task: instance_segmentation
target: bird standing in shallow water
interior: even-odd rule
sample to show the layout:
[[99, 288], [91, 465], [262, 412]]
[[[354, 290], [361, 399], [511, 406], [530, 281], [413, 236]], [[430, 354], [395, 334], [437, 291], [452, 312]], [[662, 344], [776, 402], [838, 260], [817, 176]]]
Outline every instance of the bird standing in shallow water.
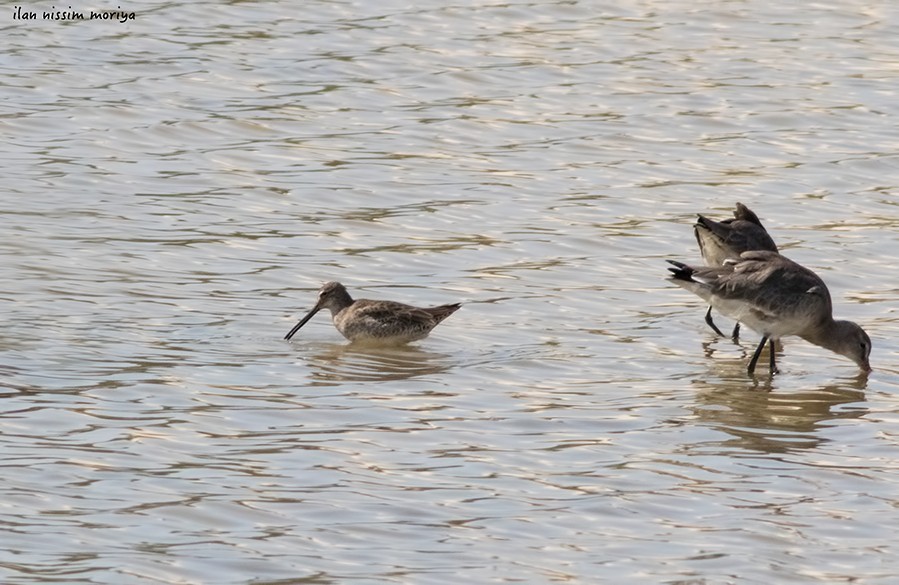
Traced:
[[712, 307], [746, 325], [761, 334], [762, 338], [749, 363], [748, 372], [752, 375], [764, 345], [770, 341], [770, 372], [776, 373], [774, 342], [784, 336], [795, 335], [851, 359], [865, 372], [870, 372], [869, 356], [871, 349], [871, 340], [862, 328], [854, 322], [833, 320], [832, 301], [825, 283], [812, 271], [774, 252], [762, 251], [743, 252], [738, 259], [726, 261], [721, 267], [693, 267], [680, 262], [668, 260], [674, 267], [668, 269], [673, 275], [669, 280], [706, 300]]
[[344, 286], [338, 282], [328, 282], [323, 285], [318, 294], [318, 301], [308, 314], [299, 321], [284, 338], [288, 340], [320, 310], [324, 308], [330, 309], [335, 326], [342, 335], [353, 342], [376, 342], [388, 344], [401, 344], [426, 338], [433, 328], [461, 307], [459, 303], [443, 305], [430, 308], [420, 308], [397, 302], [365, 299], [353, 300]]
[[[694, 231], [703, 259], [708, 266], [717, 267], [722, 265], [726, 259], [739, 257], [743, 252], [758, 250], [778, 252], [777, 246], [764, 227], [756, 214], [738, 201], [733, 213], [734, 217], [719, 222], [707, 218], [700, 214], [694, 227]], [[725, 336], [716, 325], [711, 316], [712, 307], [710, 304], [704, 320], [718, 335]], [[739, 337], [740, 325], [739, 320], [734, 327], [731, 337], [736, 341]]]

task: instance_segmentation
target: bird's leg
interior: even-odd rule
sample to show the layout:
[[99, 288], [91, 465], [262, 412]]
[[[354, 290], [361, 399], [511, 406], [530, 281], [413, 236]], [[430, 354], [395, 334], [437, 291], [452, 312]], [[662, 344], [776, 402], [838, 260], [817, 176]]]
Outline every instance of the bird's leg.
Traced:
[[750, 361], [748, 367], [748, 372], [751, 376], [753, 374], [758, 360], [761, 353], [764, 347], [768, 341], [770, 337], [762, 335], [763, 336]]
[[780, 373], [776, 366], [775, 361], [775, 341], [772, 337], [769, 344], [770, 360], [770, 374]]
[[714, 324], [711, 314], [712, 308], [710, 305], [705, 316], [705, 322], [719, 335], [723, 337], [724, 335], [722, 331]]
[[740, 323], [736, 321], [731, 337], [734, 342], [738, 342], [739, 340], [740, 328]]

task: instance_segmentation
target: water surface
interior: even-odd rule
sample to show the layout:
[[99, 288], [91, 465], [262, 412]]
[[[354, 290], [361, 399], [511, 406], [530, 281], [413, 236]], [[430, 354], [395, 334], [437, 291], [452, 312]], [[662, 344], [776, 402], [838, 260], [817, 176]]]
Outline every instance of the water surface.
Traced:
[[[707, 5], [649, 0], [622, 5], [596, 2], [347, 2], [183, 4], [147, 1], [132, 5], [134, 22], [6, 21], [2, 118], [4, 187], [0, 203], [0, 293], [7, 315], [0, 341], [3, 471], [0, 483], [0, 579], [5, 583], [225, 584], [324, 583], [892, 583], [899, 572], [895, 495], [899, 488], [896, 342], [897, 156], [897, 9], [885, 2], [791, 6], [755, 0]], [[757, 337], [747, 331], [740, 346], [714, 336], [702, 321], [702, 302], [665, 281], [665, 258], [699, 259], [691, 228], [696, 212], [726, 218], [739, 200], [758, 212], [785, 254], [817, 271], [830, 286], [838, 316], [860, 321], [874, 340], [873, 374], [861, 378], [851, 362], [797, 339], [784, 340], [776, 378], [744, 374]], [[343, 281], [354, 295], [427, 305], [461, 301], [466, 305], [421, 343], [394, 349], [349, 347], [322, 313], [287, 344], [282, 339], [327, 279]]]

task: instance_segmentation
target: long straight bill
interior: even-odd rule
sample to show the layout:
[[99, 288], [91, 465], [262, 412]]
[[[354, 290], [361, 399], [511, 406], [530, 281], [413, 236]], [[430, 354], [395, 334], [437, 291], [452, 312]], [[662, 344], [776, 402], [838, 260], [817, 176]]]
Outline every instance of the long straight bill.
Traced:
[[320, 309], [320, 305], [316, 305], [311, 311], [296, 324], [284, 338], [286, 340], [290, 340], [300, 328], [304, 326]]

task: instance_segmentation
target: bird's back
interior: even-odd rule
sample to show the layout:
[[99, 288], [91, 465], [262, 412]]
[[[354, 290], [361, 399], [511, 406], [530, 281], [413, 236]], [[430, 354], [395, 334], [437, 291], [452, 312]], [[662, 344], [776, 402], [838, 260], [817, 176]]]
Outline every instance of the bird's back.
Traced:
[[334, 323], [343, 336], [352, 341], [369, 340], [391, 342], [406, 342], [418, 340], [427, 336], [434, 327], [458, 309], [461, 305], [457, 304], [428, 308], [420, 308], [398, 302], [360, 299], [333, 317]]
[[706, 280], [710, 288], [712, 305], [721, 311], [744, 322], [754, 330], [777, 337], [798, 334], [832, 318], [832, 301], [825, 283], [812, 271], [774, 252], [760, 251], [743, 252], [738, 261], [727, 263], [719, 268], [698, 269], [696, 278], [702, 278], [705, 270], [715, 276]]

